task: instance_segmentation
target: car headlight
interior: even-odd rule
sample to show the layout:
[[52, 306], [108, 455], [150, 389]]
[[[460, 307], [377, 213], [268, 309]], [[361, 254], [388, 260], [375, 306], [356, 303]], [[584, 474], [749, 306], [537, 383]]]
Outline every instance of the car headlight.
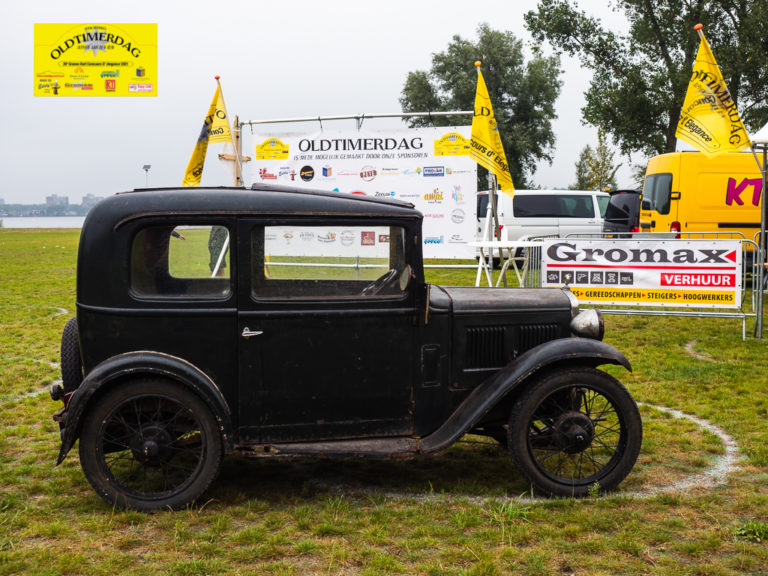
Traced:
[[570, 324], [571, 331], [577, 336], [587, 338], [594, 339], [602, 341], [604, 334], [604, 322], [602, 314], [597, 309], [588, 309], [582, 311], [573, 318]]

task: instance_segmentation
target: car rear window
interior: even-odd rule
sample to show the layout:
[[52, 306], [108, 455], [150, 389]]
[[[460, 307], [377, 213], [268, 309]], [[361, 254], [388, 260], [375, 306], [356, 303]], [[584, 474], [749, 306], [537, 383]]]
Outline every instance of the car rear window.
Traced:
[[134, 295], [141, 297], [180, 298], [224, 298], [230, 294], [229, 265], [229, 232], [226, 227], [215, 225], [164, 225], [144, 228], [135, 235], [132, 245], [131, 260], [131, 290]]
[[572, 218], [592, 218], [596, 215], [591, 195], [562, 194], [564, 195], [518, 195], [513, 198], [514, 212], [514, 217], [525, 218], [553, 217]]

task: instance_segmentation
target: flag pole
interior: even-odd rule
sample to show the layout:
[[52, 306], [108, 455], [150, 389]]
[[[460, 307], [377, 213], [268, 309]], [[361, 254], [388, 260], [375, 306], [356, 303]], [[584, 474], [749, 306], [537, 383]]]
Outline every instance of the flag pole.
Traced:
[[[497, 180], [494, 174], [489, 169], [489, 205], [491, 208], [493, 220], [493, 236], [492, 240], [500, 240], [500, 230], [496, 198], [497, 190]], [[478, 60], [474, 63], [479, 77], [482, 62]], [[499, 247], [499, 257], [500, 263], [503, 259], [503, 256], [501, 247]], [[490, 250], [491, 266], [493, 266], [493, 250]], [[506, 287], [506, 276], [503, 277], [504, 286]]]
[[[229, 112], [227, 111], [227, 118], [226, 118], [232, 144], [234, 149], [237, 166], [236, 185], [242, 186], [242, 161], [239, 150], [234, 138], [234, 132], [233, 132], [229, 117]], [[220, 76], [216, 74], [215, 78], [217, 82], [217, 85], [224, 109], [227, 110], [222, 88], [220, 84]]]

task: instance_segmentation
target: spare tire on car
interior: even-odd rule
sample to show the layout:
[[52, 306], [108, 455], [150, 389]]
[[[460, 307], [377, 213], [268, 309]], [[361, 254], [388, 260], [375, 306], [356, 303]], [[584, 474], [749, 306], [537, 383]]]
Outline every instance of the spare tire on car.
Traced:
[[65, 393], [72, 392], [77, 389], [83, 379], [83, 371], [78, 336], [77, 318], [73, 317], [66, 324], [62, 334], [60, 351], [62, 380], [63, 388]]

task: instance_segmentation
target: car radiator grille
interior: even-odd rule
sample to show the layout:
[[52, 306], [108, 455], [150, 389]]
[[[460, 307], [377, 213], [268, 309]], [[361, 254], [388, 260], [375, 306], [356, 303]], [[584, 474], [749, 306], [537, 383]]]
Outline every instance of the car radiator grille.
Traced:
[[[560, 325], [554, 324], [532, 324], [516, 326], [477, 327], [467, 328], [466, 335], [466, 346], [465, 369], [478, 369], [501, 368], [518, 355], [543, 343], [560, 337]], [[505, 340], [510, 334], [515, 334], [513, 346], [508, 346]]]

